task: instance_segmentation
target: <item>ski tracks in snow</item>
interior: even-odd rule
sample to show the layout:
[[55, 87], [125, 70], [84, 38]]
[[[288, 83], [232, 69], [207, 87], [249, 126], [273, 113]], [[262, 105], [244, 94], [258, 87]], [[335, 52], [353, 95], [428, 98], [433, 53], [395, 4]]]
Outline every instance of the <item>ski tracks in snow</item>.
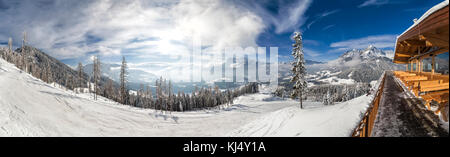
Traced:
[[278, 130], [283, 127], [286, 123], [288, 119], [292, 118], [295, 113], [296, 109], [292, 109], [295, 107], [287, 107], [270, 113], [257, 119], [230, 133], [228, 136], [242, 136], [247, 137], [256, 136], [254, 137], [271, 136], [276, 135]]

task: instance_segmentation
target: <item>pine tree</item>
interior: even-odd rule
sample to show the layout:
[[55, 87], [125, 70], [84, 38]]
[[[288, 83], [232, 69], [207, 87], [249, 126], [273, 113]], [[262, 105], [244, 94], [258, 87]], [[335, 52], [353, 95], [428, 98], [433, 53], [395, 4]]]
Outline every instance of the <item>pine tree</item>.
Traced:
[[122, 104], [127, 104], [128, 94], [127, 85], [126, 87], [127, 79], [127, 64], [124, 56], [122, 59], [122, 63], [120, 73], [120, 88], [119, 90], [121, 98], [120, 99]]
[[334, 103], [334, 99], [333, 94], [331, 94], [330, 88], [327, 93], [327, 97], [328, 101], [327, 99], [328, 105], [333, 105]]
[[303, 108], [302, 101], [302, 96], [304, 91], [306, 90], [307, 84], [305, 77], [306, 73], [306, 70], [304, 58], [302, 47], [303, 47], [302, 42], [302, 34], [299, 32], [294, 32], [294, 34], [293, 38], [295, 42], [293, 45], [293, 49], [292, 54], [294, 57], [294, 62], [292, 62], [293, 67], [292, 68], [293, 76], [291, 80], [294, 84], [293, 90], [290, 97], [294, 98], [299, 97], [300, 103], [300, 108]]
[[323, 97], [323, 104], [326, 105], [330, 105], [330, 94], [329, 87], [326, 93]]
[[344, 102], [348, 100], [348, 86], [346, 85], [344, 85], [344, 87], [342, 91], [342, 102]]

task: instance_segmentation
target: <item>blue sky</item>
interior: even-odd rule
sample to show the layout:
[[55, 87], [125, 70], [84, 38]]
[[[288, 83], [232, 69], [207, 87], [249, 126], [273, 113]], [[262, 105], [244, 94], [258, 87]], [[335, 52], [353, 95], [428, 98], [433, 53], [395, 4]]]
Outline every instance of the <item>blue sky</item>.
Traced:
[[[305, 23], [295, 29], [302, 31], [304, 42], [306, 58], [319, 61], [326, 61], [334, 59], [349, 49], [367, 47], [368, 44], [373, 44], [378, 47], [387, 50], [394, 50], [395, 37], [412, 25], [414, 18], [418, 18], [430, 8], [435, 5], [443, 1], [440, 0], [396, 0], [398, 1], [390, 0], [365, 1], [357, 0], [333, 1], [327, 1], [321, 0], [319, 1], [313, 1], [308, 8], [303, 17], [307, 19]], [[258, 43], [262, 45], [280, 45], [280, 54], [288, 55], [291, 48], [287, 42], [290, 38], [291, 33], [290, 31], [278, 34], [274, 32], [273, 27], [269, 27], [258, 39]], [[274, 7], [266, 6], [272, 12], [277, 12]]]
[[331, 0], [283, 0], [279, 1], [267, 0], [250, 0], [246, 1], [234, 0], [227, 1], [217, 0], [186, 0], [180, 1], [152, 0], [116, 0], [104, 1], [80, 0], [76, 1], [70, 0], [55, 1], [51, 0], [0, 0], [0, 18], [2, 22], [0, 26], [0, 45], [5, 45], [9, 37], [13, 38], [15, 47], [20, 45], [22, 31], [27, 31], [30, 45], [41, 49], [69, 65], [75, 65], [79, 62], [90, 63], [93, 55], [98, 55], [103, 62], [120, 63], [121, 56], [125, 56], [130, 63], [130, 68], [145, 70], [160, 75], [187, 65], [176, 60], [192, 51], [193, 38], [200, 38], [203, 49], [217, 50], [229, 46], [268, 46], [279, 47], [280, 60], [289, 60], [292, 42], [290, 37], [294, 30], [303, 32], [304, 50], [307, 59], [322, 61], [332, 60], [336, 58], [347, 50], [355, 48], [364, 48], [371, 44], [386, 50], [393, 50], [396, 36], [413, 24], [413, 19], [418, 18], [431, 7], [443, 1], [441, 0], [347, 0], [343, 1]]

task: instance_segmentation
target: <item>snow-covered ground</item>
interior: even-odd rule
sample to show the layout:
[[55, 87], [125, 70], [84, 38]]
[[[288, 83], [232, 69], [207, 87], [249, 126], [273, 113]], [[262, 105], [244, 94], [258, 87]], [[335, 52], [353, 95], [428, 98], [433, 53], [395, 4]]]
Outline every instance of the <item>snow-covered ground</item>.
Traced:
[[94, 101], [91, 95], [84, 93], [78, 94], [55, 85], [45, 83], [21, 71], [11, 64], [0, 58], [0, 136], [349, 136], [352, 130], [360, 119], [360, 114], [364, 112], [372, 96], [362, 96], [350, 101], [330, 106], [323, 106], [319, 103], [313, 102], [304, 102], [304, 110], [298, 109], [298, 102], [290, 99], [283, 100], [273, 97], [263, 89], [261, 93], [238, 97], [230, 107], [224, 106], [220, 109], [185, 112], [162, 113], [151, 109], [141, 109], [118, 104], [102, 97]]
[[[350, 136], [357, 123], [359, 123], [361, 114], [365, 111], [369, 104], [370, 96], [363, 96], [356, 98], [349, 101], [328, 106], [323, 106], [322, 103], [316, 102], [304, 102], [304, 109], [300, 109], [298, 102], [288, 101], [282, 101], [266, 102], [269, 103], [291, 103], [296, 105], [294, 105], [275, 111], [263, 116], [228, 134], [230, 136], [297, 136], [311, 136], [315, 137], [319, 136], [332, 137]], [[262, 102], [246, 102], [250, 104], [255, 103], [259, 104]]]
[[[332, 73], [331, 71], [327, 70], [321, 70], [323, 71], [319, 71], [314, 74], [308, 74], [306, 77], [308, 81], [308, 86], [310, 87], [315, 86], [314, 82], [321, 82], [327, 84], [337, 85], [348, 84], [355, 84], [356, 82], [355, 80], [351, 79], [345, 79], [339, 78], [336, 76], [342, 72], [343, 71], [339, 71]], [[350, 73], [349, 76], [350, 77], [352, 73]]]

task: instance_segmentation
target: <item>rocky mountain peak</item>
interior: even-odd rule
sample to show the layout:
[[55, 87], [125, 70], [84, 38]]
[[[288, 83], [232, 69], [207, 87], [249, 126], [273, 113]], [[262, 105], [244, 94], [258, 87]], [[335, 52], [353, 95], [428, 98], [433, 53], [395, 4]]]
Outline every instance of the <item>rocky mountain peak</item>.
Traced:
[[354, 58], [363, 59], [363, 60], [367, 59], [371, 59], [387, 57], [385, 52], [382, 50], [377, 48], [373, 45], [369, 45], [367, 48], [363, 49], [353, 49], [346, 52], [338, 58], [345, 61], [353, 60]]

